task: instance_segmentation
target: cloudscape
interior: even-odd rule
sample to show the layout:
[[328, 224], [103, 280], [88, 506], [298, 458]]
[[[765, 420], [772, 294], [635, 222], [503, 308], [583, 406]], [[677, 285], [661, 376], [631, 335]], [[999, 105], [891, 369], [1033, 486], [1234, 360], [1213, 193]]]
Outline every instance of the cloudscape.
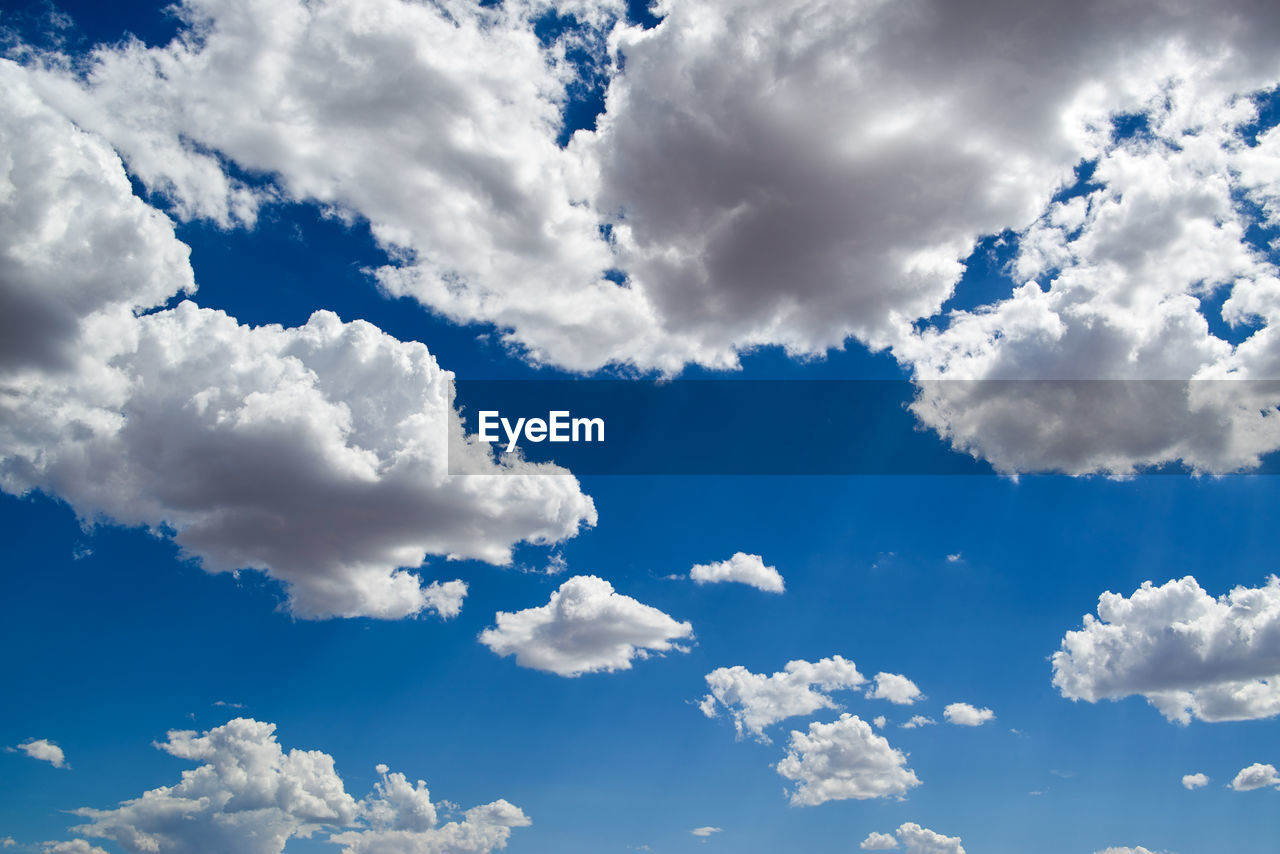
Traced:
[[1270, 2], [887, 0], [0, 0], [0, 644], [0, 849], [21, 854], [451, 854], [639, 851], [1271, 854], [1280, 835], [1280, 547], [1280, 109], [1280, 6]]

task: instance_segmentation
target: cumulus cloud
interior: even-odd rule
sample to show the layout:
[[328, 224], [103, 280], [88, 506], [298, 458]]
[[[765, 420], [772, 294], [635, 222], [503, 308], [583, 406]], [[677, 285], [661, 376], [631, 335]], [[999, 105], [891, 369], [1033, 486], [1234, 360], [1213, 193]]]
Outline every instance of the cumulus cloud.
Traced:
[[1237, 791], [1249, 791], [1272, 786], [1280, 790], [1280, 774], [1274, 766], [1270, 764], [1255, 763], [1243, 769], [1236, 775], [1231, 784], [1232, 788]]
[[[387, 294], [412, 297], [454, 321], [488, 323], [530, 359], [588, 372], [616, 362], [673, 373], [689, 363], [733, 368], [741, 351], [771, 343], [799, 355], [841, 346], [850, 338], [891, 351], [921, 385], [915, 414], [958, 448], [990, 460], [1002, 471], [1118, 472], [1178, 459], [1204, 472], [1247, 468], [1280, 443], [1280, 395], [1273, 387], [1187, 380], [1273, 379], [1280, 368], [1278, 270], [1249, 239], [1245, 198], [1266, 225], [1280, 217], [1280, 136], [1271, 131], [1245, 145], [1238, 131], [1257, 114], [1250, 96], [1280, 81], [1280, 13], [1246, 0], [1177, 9], [1160, 0], [1115, 5], [1098, 0], [1048, 10], [1010, 2], [804, 2], [685, 0], [660, 4], [663, 25], [650, 30], [625, 25], [620, 1], [522, 0], [482, 5], [458, 0], [184, 0], [178, 37], [162, 46], [129, 41], [99, 48], [84, 63], [29, 50], [31, 86], [81, 127], [105, 137], [147, 187], [170, 199], [174, 216], [250, 225], [259, 207], [278, 199], [313, 203], [341, 217], [364, 217], [393, 260], [374, 273]], [[948, 310], [967, 258], [984, 234], [1015, 242], [1008, 295], [978, 307]], [[609, 82], [604, 115], [560, 148], [561, 112], [576, 75], [569, 47], [586, 51]], [[1235, 346], [1212, 332], [1203, 312], [1225, 294], [1221, 317], [1247, 339]], [[552, 9], [581, 23], [544, 42], [534, 23]], [[1166, 380], [1162, 383], [1007, 384], [1044, 378], [1072, 380]], [[1083, 163], [1093, 164], [1089, 183], [1064, 195]], [[1115, 133], [1133, 115], [1143, 116], [1141, 134]], [[39, 316], [39, 298], [21, 316]]]
[[1182, 784], [1186, 789], [1191, 790], [1205, 787], [1210, 782], [1210, 778], [1202, 772], [1184, 775], [1181, 780]]
[[20, 751], [32, 758], [48, 762], [56, 768], [67, 768], [64, 752], [59, 746], [45, 739], [31, 739], [14, 747], [8, 748], [11, 752]]
[[778, 774], [797, 783], [790, 796], [791, 805], [812, 806], [832, 800], [863, 799], [900, 796], [920, 782], [913, 770], [906, 767], [906, 755], [892, 747], [884, 737], [875, 734], [868, 723], [847, 713], [831, 723], [812, 722], [806, 732], [792, 730], [786, 755], [776, 766]]
[[902, 728], [912, 729], [930, 725], [934, 725], [937, 723], [934, 719], [921, 715], [914, 715], [911, 719], [901, 725]]
[[738, 552], [727, 560], [704, 565], [700, 564], [694, 565], [690, 572], [690, 578], [698, 584], [725, 582], [737, 582], [751, 586], [766, 592], [779, 593], [784, 592], [784, 580], [775, 567], [765, 565], [761, 556]]
[[910, 679], [903, 675], [881, 672], [875, 676], [874, 687], [865, 694], [870, 698], [887, 700], [894, 704], [905, 705], [910, 705], [923, 696], [920, 690]]
[[260, 569], [285, 583], [293, 612], [301, 616], [406, 616], [430, 609], [446, 617], [458, 613], [466, 588], [461, 580], [424, 584], [415, 570], [431, 555], [509, 562], [515, 542], [554, 543], [595, 522], [595, 507], [567, 472], [507, 458], [495, 464], [488, 449], [466, 440], [451, 398], [452, 374], [441, 369], [423, 344], [396, 340], [364, 322], [343, 323], [330, 312], [318, 312], [301, 328], [245, 327], [229, 316], [184, 302], [171, 309], [137, 315], [194, 286], [186, 248], [174, 238], [172, 222], [134, 197], [122, 164], [109, 147], [42, 104], [14, 64], [0, 60], [5, 191], [0, 197], [0, 254], [2, 298], [42, 343], [28, 347], [17, 338], [0, 362], [0, 488], [17, 495], [37, 489], [64, 498], [87, 524], [100, 519], [166, 531], [210, 572]]
[[70, 841], [50, 842], [44, 843], [44, 854], [109, 854], [100, 847], [92, 845], [83, 839], [75, 839]]
[[1140, 694], [1170, 720], [1185, 724], [1192, 720], [1217, 721], [1268, 718], [1280, 713], [1280, 580], [1273, 576], [1259, 588], [1236, 587], [1216, 599], [1203, 590], [1192, 576], [1155, 586], [1147, 581], [1129, 597], [1105, 591], [1099, 598], [1098, 618], [1085, 614], [1083, 628], [1067, 633], [1053, 659], [1053, 683], [1064, 697], [1092, 702]]
[[965, 854], [960, 837], [947, 837], [909, 821], [901, 825], [896, 831], [897, 837], [892, 834], [873, 832], [861, 843], [860, 847], [867, 850], [889, 850], [897, 848], [899, 841], [903, 844], [906, 854]]
[[722, 832], [722, 828], [709, 826], [703, 826], [690, 831], [692, 835], [705, 838], [717, 833]]
[[[438, 814], [423, 780], [411, 785], [405, 776], [378, 765], [380, 781], [367, 799], [357, 801], [347, 794], [330, 755], [320, 751], [292, 749], [286, 754], [277, 741], [274, 724], [239, 718], [201, 734], [190, 731], [171, 731], [159, 748], [177, 757], [200, 763], [195, 769], [184, 771], [179, 784], [154, 789], [109, 811], [81, 807], [76, 814], [89, 820], [72, 831], [85, 836], [112, 840], [129, 853], [176, 854], [198, 850], [238, 851], [247, 854], [281, 854], [288, 840], [329, 832], [328, 841], [342, 846], [345, 854], [483, 854], [505, 846], [512, 828], [530, 824], [520, 809], [502, 800], [465, 811], [462, 820], [438, 824]], [[80, 839], [49, 850], [57, 854], [95, 854], [98, 850]]]
[[785, 718], [808, 714], [820, 708], [839, 708], [826, 692], [859, 687], [865, 680], [853, 662], [838, 655], [813, 662], [798, 660], [788, 662], [782, 671], [768, 675], [752, 673], [743, 666], [721, 667], [706, 675], [709, 692], [698, 705], [707, 717], [715, 717], [721, 708], [727, 710], [732, 718], [739, 738], [746, 732], [763, 741], [768, 741], [764, 728]]
[[645, 659], [653, 652], [688, 651], [675, 642], [693, 637], [691, 624], [673, 619], [658, 609], [616, 592], [609, 582], [595, 576], [576, 576], [564, 582], [545, 605], [514, 612], [497, 612], [496, 625], [483, 631], [479, 640], [500, 656], [514, 655], [520, 666], [572, 677], [592, 672], [630, 669], [635, 658]]
[[1110, 847], [1094, 852], [1094, 854], [1156, 854], [1156, 853], [1142, 846], [1132, 847], [1123, 846], [1125, 847]]
[[947, 705], [944, 710], [944, 718], [950, 723], [965, 726], [979, 726], [995, 718], [993, 711], [988, 708], [978, 708], [965, 702], [958, 702]]

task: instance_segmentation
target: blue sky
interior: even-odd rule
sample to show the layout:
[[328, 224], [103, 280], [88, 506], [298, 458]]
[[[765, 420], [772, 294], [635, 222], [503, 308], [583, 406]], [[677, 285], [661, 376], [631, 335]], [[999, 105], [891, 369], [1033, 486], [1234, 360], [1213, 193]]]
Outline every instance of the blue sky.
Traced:
[[[963, 24], [930, 3], [899, 19], [878, 4], [668, 2], [648, 15], [635, 4], [342, 1], [306, 5], [200, 0], [183, 23], [157, 4], [5, 3], [3, 278], [9, 345], [1, 352], [0, 513], [6, 537], [0, 630], [7, 698], [0, 723], [0, 841], [16, 852], [254, 851], [479, 852], [902, 850], [910, 854], [1270, 852], [1279, 833], [1280, 595], [1275, 574], [1276, 434], [1280, 197], [1273, 16], [1244, 3], [1231, 24], [1138, 4], [1131, 21], [1045, 4], [1041, 19], [977, 2]], [[917, 407], [870, 414], [912, 449], [995, 475], [756, 475], [795, 454], [767, 430], [751, 433], [741, 476], [548, 473], [470, 444], [471, 478], [445, 472], [441, 369], [461, 379], [895, 380]], [[855, 688], [801, 685], [700, 710], [712, 672], [738, 666], [760, 677], [836, 656], [856, 663]], [[777, 570], [786, 591], [690, 580], [691, 569], [743, 554]], [[737, 738], [732, 715], [803, 702], [809, 686], [826, 700]], [[909, 703], [869, 697], [877, 674], [905, 675], [922, 695]], [[1153, 388], [1127, 380], [1165, 380], [1170, 391], [1118, 405], [1093, 388]], [[426, 782], [437, 820], [422, 823], [424, 795], [395, 799], [396, 774]], [[146, 805], [186, 793], [191, 817], [175, 826]], [[1089, 380], [1042, 397], [1006, 380]], [[673, 429], [668, 456], [696, 463], [701, 451]], [[828, 758], [837, 770], [788, 779], [787, 754], [804, 767]], [[332, 767], [291, 765], [294, 748], [331, 757]], [[826, 733], [847, 741], [831, 754], [803, 741]]]

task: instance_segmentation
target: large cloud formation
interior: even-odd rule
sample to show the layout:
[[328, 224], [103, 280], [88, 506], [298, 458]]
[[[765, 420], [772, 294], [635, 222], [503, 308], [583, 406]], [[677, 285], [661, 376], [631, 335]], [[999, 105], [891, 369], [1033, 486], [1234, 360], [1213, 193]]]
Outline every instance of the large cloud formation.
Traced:
[[[1280, 222], [1280, 133], [1247, 134], [1257, 112], [1252, 95], [1280, 83], [1280, 14], [1273, 5], [1240, 0], [1210, 6], [1147, 0], [1048, 7], [1007, 1], [665, 0], [654, 7], [664, 21], [649, 31], [625, 24], [617, 0], [513, 0], [500, 4], [390, 0], [184, 0], [181, 32], [169, 45], [100, 47], [77, 74], [64, 56], [36, 54], [28, 76], [47, 100], [116, 147], [146, 186], [169, 197], [174, 215], [245, 225], [272, 199], [305, 200], [348, 217], [363, 217], [396, 260], [375, 273], [388, 294], [409, 295], [453, 320], [492, 323], [530, 359], [588, 372], [614, 362], [673, 373], [689, 363], [732, 368], [743, 350], [772, 343], [799, 355], [841, 346], [850, 338], [892, 351], [922, 385], [916, 415], [961, 449], [989, 459], [1002, 471], [1124, 472], [1177, 459], [1206, 472], [1247, 468], [1280, 443], [1277, 389], [1185, 381], [1277, 377], [1280, 349], [1270, 325], [1280, 311], [1275, 254], [1248, 237], [1249, 224]], [[1015, 246], [1006, 292], [942, 317], [979, 239], [1002, 234]], [[569, 56], [586, 50], [609, 81], [604, 114], [560, 148], [561, 113], [578, 73]], [[1035, 387], [992, 380], [1169, 380], [1171, 385]], [[535, 23], [552, 12], [581, 22], [541, 40]], [[1094, 164], [1090, 182], [1064, 195], [1083, 164]], [[1228, 343], [1219, 325], [1234, 324], [1242, 341]], [[244, 173], [267, 176], [266, 185], [241, 182]]]
[[819, 709], [839, 707], [827, 692], [856, 688], [866, 681], [853, 662], [837, 655], [814, 662], [799, 660], [789, 661], [782, 671], [769, 675], [753, 673], [743, 666], [720, 667], [705, 676], [710, 691], [699, 703], [700, 710], [708, 717], [715, 717], [721, 707], [730, 713], [739, 739], [745, 732], [762, 741], [769, 741], [763, 730], [768, 726], [789, 717], [809, 714]]
[[1109, 592], [1100, 595], [1096, 618], [1085, 614], [1083, 628], [1067, 632], [1053, 658], [1053, 683], [1065, 698], [1093, 702], [1140, 694], [1169, 719], [1187, 725], [1193, 718], [1205, 721], [1264, 719], [1280, 714], [1280, 580], [1273, 576], [1259, 588], [1236, 587], [1215, 600], [1191, 576], [1156, 586], [1147, 581], [1129, 597]]
[[547, 604], [514, 612], [497, 612], [496, 625], [481, 632], [480, 641], [500, 656], [514, 655], [520, 666], [572, 678], [586, 673], [630, 669], [633, 660], [673, 650], [688, 651], [677, 641], [693, 638], [691, 623], [678, 621], [658, 609], [616, 592], [609, 582], [595, 576], [576, 576], [564, 582], [551, 596]]
[[[39, 489], [66, 499], [85, 522], [105, 519], [167, 531], [210, 572], [257, 568], [286, 583], [292, 609], [298, 615], [400, 617], [431, 609], [446, 617], [457, 614], [466, 588], [462, 581], [424, 583], [413, 571], [431, 554], [506, 563], [516, 542], [558, 542], [596, 520], [594, 505], [566, 471], [514, 461], [495, 465], [487, 450], [467, 442], [451, 400], [451, 379], [422, 344], [398, 341], [364, 322], [343, 323], [333, 314], [319, 311], [302, 328], [245, 327], [227, 315], [184, 302], [171, 309], [139, 313], [195, 286], [186, 247], [175, 239], [172, 222], [134, 197], [121, 162], [109, 147], [41, 102], [17, 66], [0, 59], [0, 132], [6, 154], [0, 161], [0, 221], [11, 226], [0, 230], [0, 299], [17, 313], [5, 318], [32, 331], [31, 340], [11, 335], [0, 358], [0, 487], [16, 495]], [[473, 474], [515, 473], [509, 478], [450, 476], [452, 470]]]
[[920, 784], [915, 772], [906, 766], [906, 755], [892, 747], [884, 737], [874, 734], [870, 725], [858, 717], [846, 713], [833, 723], [812, 722], [806, 732], [792, 731], [786, 756], [776, 765], [777, 773], [797, 784], [790, 797], [792, 805], [813, 806], [832, 800], [861, 799], [901, 796], [911, 788]]
[[[180, 784], [154, 789], [111, 810], [80, 808], [76, 814], [89, 820], [72, 831], [84, 837], [111, 839], [131, 854], [187, 854], [198, 851], [234, 851], [249, 854], [281, 854], [289, 840], [328, 832], [328, 841], [343, 846], [343, 854], [482, 854], [505, 847], [512, 828], [530, 824], [521, 810], [503, 799], [465, 811], [462, 820], [438, 824], [438, 809], [421, 779], [414, 784], [380, 764], [380, 781], [367, 799], [357, 801], [346, 793], [331, 756], [320, 751], [282, 750], [273, 724], [240, 717], [200, 735], [191, 731], [172, 731], [159, 747], [174, 756], [200, 763], [197, 768], [183, 772]], [[91, 850], [81, 839], [54, 850]]]

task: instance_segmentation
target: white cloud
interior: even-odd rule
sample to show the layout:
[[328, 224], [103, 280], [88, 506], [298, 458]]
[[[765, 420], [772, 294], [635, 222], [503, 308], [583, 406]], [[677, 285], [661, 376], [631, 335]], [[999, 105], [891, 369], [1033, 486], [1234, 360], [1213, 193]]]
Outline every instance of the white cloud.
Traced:
[[845, 713], [837, 721], [827, 724], [813, 721], [806, 732], [792, 730], [786, 756], [776, 766], [779, 774], [797, 784], [789, 799], [792, 805], [813, 806], [832, 800], [859, 799], [900, 796], [920, 782], [913, 770], [906, 767], [906, 755], [892, 747], [884, 737], [874, 734], [869, 724], [857, 717]]
[[907, 822], [898, 828], [897, 833], [904, 846], [906, 854], [965, 854], [965, 850], [962, 845], [960, 837], [947, 837], [914, 823]]
[[44, 854], [109, 854], [99, 846], [94, 846], [82, 839], [75, 839], [70, 841], [50, 842], [44, 843]]
[[690, 831], [692, 835], [705, 838], [717, 833], [722, 832], [722, 828], [709, 826], [703, 826]]
[[1270, 764], [1255, 763], [1243, 769], [1236, 775], [1231, 784], [1232, 788], [1237, 791], [1249, 791], [1272, 786], [1280, 789], [1280, 774], [1274, 766]]
[[1157, 854], [1143, 846], [1131, 847], [1110, 847], [1094, 852], [1094, 854]]
[[808, 714], [820, 708], [839, 708], [826, 692], [859, 687], [865, 680], [853, 662], [838, 655], [813, 662], [798, 660], [788, 662], [782, 671], [769, 675], [752, 673], [742, 666], [721, 667], [706, 675], [709, 692], [698, 706], [707, 717], [714, 717], [721, 707], [731, 714], [739, 738], [746, 732], [763, 741], [769, 741], [763, 732], [765, 727], [789, 717]]
[[887, 700], [894, 704], [905, 705], [910, 705], [923, 696], [918, 687], [906, 676], [884, 672], [876, 674], [874, 688], [865, 695], [870, 698]]
[[[301, 616], [404, 616], [431, 609], [446, 617], [458, 613], [466, 587], [460, 580], [423, 586], [415, 570], [429, 554], [509, 563], [515, 542], [554, 543], [595, 522], [595, 507], [568, 473], [507, 459], [495, 464], [486, 448], [466, 442], [450, 399], [451, 379], [422, 344], [398, 341], [364, 322], [344, 324], [333, 314], [319, 311], [301, 328], [249, 327], [188, 302], [140, 317], [133, 313], [193, 287], [186, 247], [174, 239], [172, 223], [133, 196], [121, 162], [108, 147], [39, 103], [12, 62], [0, 61], [6, 155], [0, 166], [10, 191], [0, 195], [0, 248], [4, 300], [43, 343], [15, 348], [0, 361], [0, 488], [17, 495], [38, 489], [65, 499], [86, 523], [100, 519], [172, 531], [179, 545], [211, 572], [257, 568], [286, 583], [293, 612]], [[520, 472], [561, 472], [561, 476], [521, 476]]]
[[67, 768], [64, 752], [59, 746], [45, 739], [31, 739], [8, 750], [13, 751], [20, 751], [32, 758], [48, 762], [56, 768]]
[[739, 582], [767, 592], [778, 593], [784, 592], [784, 580], [775, 567], [765, 565], [761, 556], [738, 552], [726, 561], [721, 561], [706, 565], [700, 564], [693, 566], [690, 572], [690, 578], [699, 584], [725, 582]]
[[884, 715], [878, 715], [872, 719], [873, 725], [878, 729], [883, 729], [888, 721]]
[[[405, 776], [378, 765], [380, 781], [367, 799], [357, 801], [347, 794], [330, 755], [320, 751], [282, 750], [276, 738], [274, 724], [239, 717], [203, 734], [172, 730], [158, 747], [177, 757], [201, 763], [194, 769], [185, 771], [178, 785], [156, 788], [111, 810], [79, 809], [76, 814], [90, 821], [72, 829], [76, 834], [113, 840], [129, 854], [174, 854], [210, 850], [242, 852], [246, 854], [281, 854], [289, 840], [329, 832], [328, 841], [343, 846], [344, 854], [481, 854], [505, 847], [511, 828], [530, 824], [523, 812], [503, 799], [465, 811], [462, 820], [438, 824], [438, 814], [423, 780], [411, 785]], [[50, 850], [54, 854], [98, 854], [81, 839]]]
[[1092, 702], [1140, 694], [1169, 719], [1185, 724], [1193, 718], [1208, 721], [1256, 719], [1280, 715], [1280, 580], [1272, 576], [1263, 588], [1238, 587], [1216, 599], [1203, 590], [1192, 576], [1156, 587], [1147, 581], [1128, 598], [1108, 591], [1099, 597], [1098, 618], [1085, 614], [1083, 629], [1067, 632], [1053, 660], [1053, 683], [1064, 697]]
[[903, 728], [912, 729], [930, 725], [936, 725], [936, 720], [922, 715], [915, 715], [908, 721], [900, 725]]
[[679, 622], [657, 609], [615, 592], [610, 583], [595, 576], [576, 576], [564, 582], [545, 605], [514, 612], [498, 612], [495, 618], [497, 625], [482, 631], [479, 640], [500, 656], [515, 655], [520, 666], [572, 677], [591, 672], [630, 669], [632, 660], [647, 658], [650, 652], [686, 651], [674, 641], [693, 638], [692, 626], [687, 622]]
[[947, 705], [944, 710], [944, 718], [950, 723], [965, 726], [979, 726], [995, 718], [995, 714], [988, 708], [978, 708], [967, 703], [958, 702]]
[[1185, 774], [1181, 779], [1182, 784], [1186, 789], [1191, 790], [1204, 787], [1210, 782], [1210, 778], [1203, 773]]
[[890, 834], [873, 832], [861, 843], [860, 847], [867, 850], [888, 850], [896, 848], [900, 840], [904, 846], [906, 854], [965, 854], [960, 837], [947, 837], [912, 822], [906, 822], [896, 830], [897, 838]]

